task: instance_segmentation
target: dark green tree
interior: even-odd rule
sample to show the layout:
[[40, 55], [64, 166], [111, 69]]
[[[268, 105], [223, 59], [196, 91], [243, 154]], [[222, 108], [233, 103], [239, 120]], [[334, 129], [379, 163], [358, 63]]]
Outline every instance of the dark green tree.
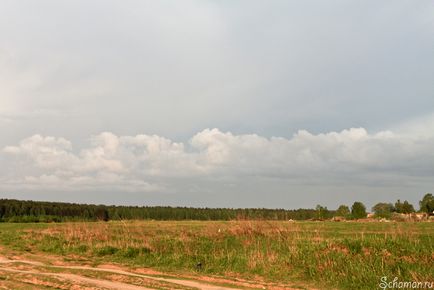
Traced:
[[394, 212], [395, 210], [394, 206], [390, 203], [377, 203], [373, 208], [372, 206], [372, 210], [375, 214], [375, 216], [385, 218], [390, 218], [393, 211]]
[[347, 217], [350, 215], [350, 210], [348, 206], [344, 205], [340, 205], [337, 210], [336, 212], [336, 216]]
[[325, 219], [329, 217], [330, 215], [330, 213], [328, 209], [326, 208], [328, 207], [324, 207], [320, 205], [317, 205], [316, 208], [317, 215], [318, 219]]
[[366, 212], [366, 208], [364, 204], [360, 202], [354, 202], [351, 208], [351, 217], [355, 219], [366, 218], [367, 214]]
[[419, 203], [420, 207], [420, 211], [423, 212], [427, 213], [432, 215], [434, 210], [434, 197], [431, 193], [427, 193]]
[[396, 200], [398, 201], [395, 204], [395, 209], [397, 213], [401, 213], [406, 214], [415, 212], [413, 205], [411, 204], [406, 200], [403, 202], [399, 201], [401, 200]]
[[97, 220], [103, 221], [107, 221], [109, 220], [109, 216], [107, 208], [104, 206], [98, 206], [95, 210], [95, 216]]

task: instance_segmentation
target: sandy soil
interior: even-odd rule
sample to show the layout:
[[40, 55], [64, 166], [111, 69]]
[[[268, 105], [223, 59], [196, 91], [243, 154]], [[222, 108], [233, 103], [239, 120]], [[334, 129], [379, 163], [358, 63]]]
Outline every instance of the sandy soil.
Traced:
[[[119, 269], [118, 267], [106, 265], [102, 268], [98, 268], [85, 266], [53, 266], [35, 261], [16, 259], [10, 259], [0, 256], [0, 271], [11, 273], [29, 274], [34, 275], [48, 277], [58, 277], [71, 281], [75, 286], [80, 285], [84, 287], [88, 285], [92, 285], [97, 287], [97, 289], [114, 289], [139, 290], [156, 289], [154, 288], [146, 288], [146, 287], [129, 284], [122, 282], [112, 281], [100, 278], [90, 278], [76, 274], [64, 273], [59, 273], [58, 269], [73, 270], [86, 270], [99, 272], [103, 272], [115, 274], [119, 274], [131, 277], [145, 278], [146, 279], [171, 283], [177, 285], [206, 290], [228, 290], [236, 288], [236, 286], [230, 288], [228, 287], [211, 285], [200, 281], [186, 280], [174, 278], [165, 278], [147, 275], [139, 274]], [[29, 269], [23, 270], [15, 265], [18, 264], [23, 264], [40, 267], [44, 267], [44, 270], [54, 269], [58, 272], [40, 271], [39, 269]]]

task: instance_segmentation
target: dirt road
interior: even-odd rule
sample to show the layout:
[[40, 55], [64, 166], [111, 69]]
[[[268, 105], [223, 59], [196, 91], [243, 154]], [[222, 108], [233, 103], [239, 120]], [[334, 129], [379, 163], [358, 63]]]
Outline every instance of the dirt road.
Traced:
[[[24, 277], [22, 280], [35, 286], [47, 286], [50, 282], [43, 278], [61, 278], [60, 283], [65, 286], [63, 289], [115, 289], [136, 290], [159, 289], [192, 289], [215, 290], [224, 290], [237, 289], [237, 287], [227, 287], [208, 284], [201, 281], [186, 280], [174, 278], [167, 278], [155, 276], [139, 274], [118, 269], [113, 269], [97, 268], [85, 266], [55, 266], [33, 261], [17, 259], [9, 259], [4, 257], [0, 257], [0, 273], [20, 274]], [[130, 278], [138, 278], [145, 281], [145, 285], [136, 285], [129, 283], [117, 281], [113, 280], [113, 274], [120, 275], [116, 278], [125, 277], [120, 280], [127, 280]], [[98, 277], [88, 277], [89, 273], [99, 273], [107, 274], [112, 280], [105, 278]], [[60, 271], [75, 271], [78, 273], [64, 273]], [[152, 285], [155, 284], [155, 287], [144, 286], [146, 285]], [[21, 277], [17, 277], [18, 283]], [[72, 286], [68, 288], [68, 284]], [[0, 286], [2, 282], [0, 279]]]

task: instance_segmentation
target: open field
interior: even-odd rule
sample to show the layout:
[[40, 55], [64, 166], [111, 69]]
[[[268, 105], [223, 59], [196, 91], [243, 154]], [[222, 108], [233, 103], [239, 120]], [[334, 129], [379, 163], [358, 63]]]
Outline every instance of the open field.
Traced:
[[0, 285], [6, 289], [35, 289], [36, 285], [42, 289], [223, 289], [231, 288], [262, 289], [379, 289], [380, 278], [386, 276], [390, 279], [398, 277], [400, 281], [434, 281], [434, 223], [324, 222], [242, 221], [129, 221], [125, 222], [102, 222], [47, 224], [22, 224], [0, 223]]

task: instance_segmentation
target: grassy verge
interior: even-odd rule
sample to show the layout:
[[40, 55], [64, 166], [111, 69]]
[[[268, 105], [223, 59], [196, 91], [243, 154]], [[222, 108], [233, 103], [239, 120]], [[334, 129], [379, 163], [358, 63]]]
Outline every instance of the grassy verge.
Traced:
[[151, 267], [166, 271], [177, 271], [210, 275], [220, 275], [233, 278], [238, 277], [268, 281], [288, 282], [299, 281], [330, 288], [353, 289], [377, 289], [381, 277], [398, 277], [400, 281], [432, 281], [434, 276], [432, 264], [434, 257], [434, 223], [367, 223], [347, 222], [343, 223], [323, 222], [282, 222], [250, 221], [224, 222], [189, 222], [132, 221], [128, 222], [41, 224], [0, 224], [0, 244], [15, 251], [30, 252], [44, 252], [76, 258], [85, 257], [87, 261], [95, 263], [115, 262], [135, 267]]

